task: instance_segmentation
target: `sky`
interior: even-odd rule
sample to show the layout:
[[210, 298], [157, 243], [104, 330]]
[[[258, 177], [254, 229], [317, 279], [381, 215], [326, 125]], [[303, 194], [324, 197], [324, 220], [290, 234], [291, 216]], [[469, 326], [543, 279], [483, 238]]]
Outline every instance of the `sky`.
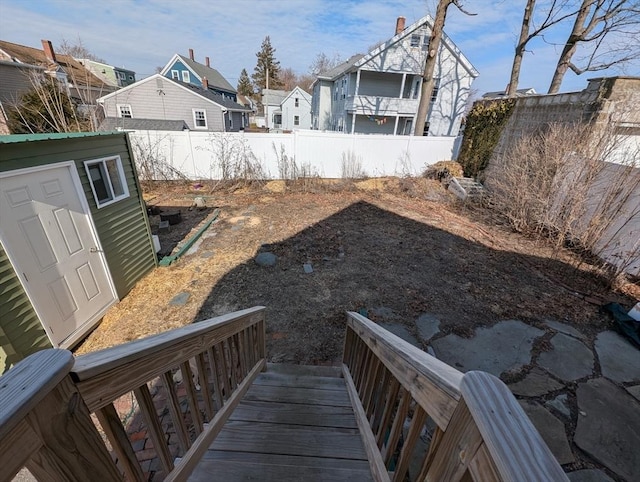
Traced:
[[[204, 56], [210, 57], [212, 64], [234, 87], [243, 67], [251, 74], [256, 64], [256, 54], [267, 34], [275, 50], [275, 57], [283, 68], [291, 68], [298, 74], [306, 73], [316, 56], [321, 53], [346, 59], [355, 53], [365, 53], [373, 46], [394, 36], [396, 17], [405, 16], [407, 27], [425, 15], [435, 13], [435, 0], [178, 0], [102, 0], [98, 2], [82, 0], [0, 0], [0, 39], [41, 49], [41, 39], [51, 40], [58, 47], [64, 39], [74, 44], [79, 38], [88, 50], [108, 63], [136, 71], [138, 79], [154, 74], [157, 67], [163, 66], [177, 53], [187, 56], [190, 48], [194, 49], [196, 60], [204, 64]], [[525, 0], [461, 0], [461, 4], [474, 16], [465, 15], [452, 6], [448, 10], [445, 32], [480, 73], [472, 87], [477, 95], [490, 91], [504, 90], [509, 80], [514, 48], [520, 28]], [[519, 88], [532, 87], [541, 94], [547, 91], [564, 40], [571, 26], [570, 21], [531, 43], [524, 59]], [[563, 92], [583, 90], [588, 79], [608, 75], [640, 75], [640, 62], [623, 69], [588, 73], [578, 76], [568, 71], [561, 88]], [[542, 14], [546, 1], [537, 1], [538, 14]]]

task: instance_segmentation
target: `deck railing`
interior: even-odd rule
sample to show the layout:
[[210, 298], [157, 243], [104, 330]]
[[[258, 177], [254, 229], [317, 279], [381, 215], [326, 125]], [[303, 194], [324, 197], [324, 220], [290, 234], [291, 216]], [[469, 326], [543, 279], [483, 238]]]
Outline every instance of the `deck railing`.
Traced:
[[[0, 390], [0, 480], [10, 480], [24, 465], [40, 480], [114, 481], [123, 479], [122, 471], [130, 481], [147, 480], [136, 455], [131, 440], [114, 404], [122, 396], [132, 392], [144, 419], [143, 423], [168, 481], [184, 480], [208, 448], [255, 378], [265, 368], [264, 307], [257, 307], [222, 316], [105, 350], [78, 357], [75, 361], [69, 351], [52, 349], [36, 353], [3, 375]], [[167, 410], [171, 417], [171, 426], [180, 445], [176, 454], [172, 452], [161, 416]], [[187, 407], [183, 407], [176, 386], [181, 380]], [[96, 428], [92, 413], [96, 416], [104, 436]], [[164, 396], [153, 398], [151, 391], [163, 391]], [[108, 451], [110, 447], [117, 458], [117, 465]]]
[[487, 373], [470, 371], [464, 374], [395, 336], [359, 314], [348, 312], [343, 360], [343, 372], [375, 480], [380, 481], [404, 481], [408, 474], [411, 481], [456, 481], [460, 480], [489, 481], [564, 481], [568, 480], [555, 458], [507, 387], [497, 378]]

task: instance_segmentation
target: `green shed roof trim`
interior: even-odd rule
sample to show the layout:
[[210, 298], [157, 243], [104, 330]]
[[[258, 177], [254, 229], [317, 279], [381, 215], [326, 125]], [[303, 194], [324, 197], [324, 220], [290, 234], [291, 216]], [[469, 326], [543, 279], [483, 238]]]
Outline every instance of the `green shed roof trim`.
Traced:
[[97, 136], [122, 135], [122, 131], [109, 131], [107, 132], [80, 132], [58, 133], [19, 134], [5, 135], [0, 135], [0, 144], [5, 144], [33, 141], [52, 140], [78, 138], [96, 137]]

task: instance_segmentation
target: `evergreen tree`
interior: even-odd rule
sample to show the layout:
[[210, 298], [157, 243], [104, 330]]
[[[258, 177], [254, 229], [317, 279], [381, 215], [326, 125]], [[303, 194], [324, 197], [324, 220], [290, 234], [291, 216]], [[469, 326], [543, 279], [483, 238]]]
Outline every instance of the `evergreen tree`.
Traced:
[[253, 95], [253, 86], [250, 79], [246, 69], [242, 69], [240, 76], [238, 80], [237, 89], [238, 94], [249, 96]]
[[272, 47], [269, 36], [266, 36], [261, 46], [261, 50], [256, 53], [257, 59], [257, 63], [252, 77], [255, 87], [260, 91], [266, 87], [266, 74], [268, 69], [269, 81], [269, 89], [276, 89], [282, 86], [282, 83], [279, 76], [280, 72], [280, 63], [274, 58], [275, 48]]

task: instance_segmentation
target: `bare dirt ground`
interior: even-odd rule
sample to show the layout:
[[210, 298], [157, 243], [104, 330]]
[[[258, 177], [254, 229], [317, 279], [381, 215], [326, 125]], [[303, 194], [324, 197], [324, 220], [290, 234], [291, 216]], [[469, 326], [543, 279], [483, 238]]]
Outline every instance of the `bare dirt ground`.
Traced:
[[[614, 291], [598, 272], [565, 251], [557, 251], [515, 233], [483, 208], [462, 206], [434, 180], [389, 178], [350, 183], [310, 181], [285, 189], [283, 181], [238, 189], [213, 190], [207, 185], [196, 188], [191, 184], [159, 184], [146, 187], [145, 200], [165, 212], [180, 210], [184, 220], [160, 237], [164, 255], [174, 249], [214, 215], [213, 208], [219, 208], [218, 217], [192, 250], [169, 267], [158, 267], [141, 281], [118, 305], [111, 309], [97, 329], [76, 349], [77, 354], [90, 352], [228, 312], [257, 305], [267, 306], [267, 350], [270, 361], [313, 364], [337, 362], [341, 356], [346, 310], [366, 312], [373, 320], [382, 307], [385, 315], [415, 331], [412, 321], [425, 312], [441, 320], [441, 337], [452, 332], [469, 337], [475, 327], [517, 318], [535, 326], [550, 318], [573, 325], [588, 336], [613, 326], [610, 317], [599, 310], [599, 305], [612, 300], [631, 306], [633, 298], [640, 299], [640, 286], [627, 283]], [[275, 267], [260, 266], [253, 260], [259, 252], [271, 252], [277, 256]], [[188, 209], [198, 195], [207, 199], [207, 210]], [[157, 233], [158, 215], [149, 216], [153, 231]], [[314, 271], [306, 273], [302, 265], [309, 263]]]

